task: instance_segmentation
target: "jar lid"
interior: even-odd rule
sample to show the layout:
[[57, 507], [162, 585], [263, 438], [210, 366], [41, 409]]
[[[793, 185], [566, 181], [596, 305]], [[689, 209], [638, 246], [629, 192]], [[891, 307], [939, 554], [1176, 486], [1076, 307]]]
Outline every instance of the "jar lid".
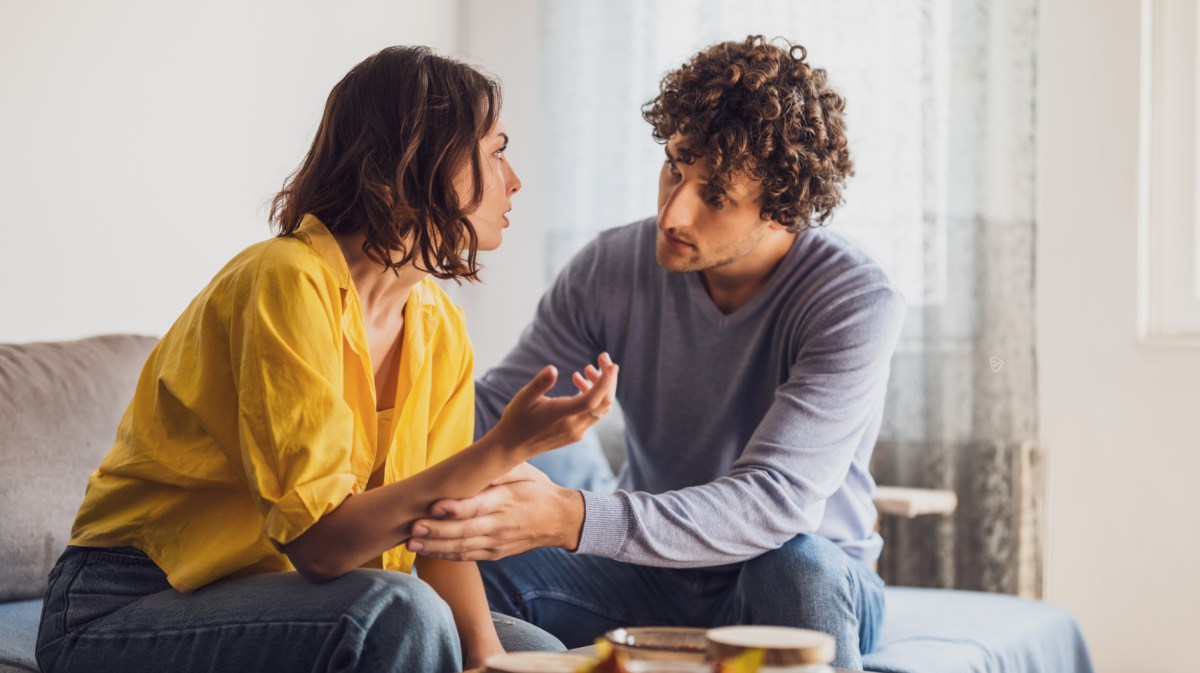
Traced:
[[706, 632], [710, 657], [714, 659], [729, 659], [749, 649], [765, 649], [764, 665], [772, 666], [806, 664], [828, 664], [834, 660], [836, 649], [835, 639], [830, 635], [812, 630], [772, 626], [732, 626], [711, 629]]
[[490, 673], [573, 673], [591, 661], [586, 656], [560, 653], [536, 652], [514, 652], [516, 653], [499, 654], [488, 658], [485, 663], [485, 672]]

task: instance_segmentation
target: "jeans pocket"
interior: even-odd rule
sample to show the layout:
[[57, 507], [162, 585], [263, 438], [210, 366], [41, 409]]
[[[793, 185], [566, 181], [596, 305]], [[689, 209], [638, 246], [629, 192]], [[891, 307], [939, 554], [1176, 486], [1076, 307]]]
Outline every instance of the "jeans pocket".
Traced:
[[121, 548], [84, 549], [71, 582], [65, 586], [65, 609], [62, 622], [64, 632], [75, 632], [86, 628], [92, 623], [148, 595], [171, 589], [164, 572], [146, 556], [137, 550]]
[[82, 555], [67, 549], [49, 573], [46, 593], [44, 599], [37, 640], [37, 648], [39, 652], [47, 645], [66, 635], [67, 612], [69, 608], [69, 591], [82, 567]]

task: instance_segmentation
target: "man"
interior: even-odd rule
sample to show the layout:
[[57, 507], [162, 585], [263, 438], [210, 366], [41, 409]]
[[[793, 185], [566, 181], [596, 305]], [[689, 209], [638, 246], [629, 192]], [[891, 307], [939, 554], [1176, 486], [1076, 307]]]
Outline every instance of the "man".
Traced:
[[838, 204], [851, 164], [844, 131], [843, 102], [798, 46], [781, 47], [755, 37], [711, 46], [665, 77], [659, 94], [643, 111], [666, 155], [660, 178], [658, 216], [601, 234], [571, 261], [542, 300], [532, 324], [506, 359], [477, 382], [477, 433], [493, 425], [509, 398], [548, 360], [566, 371], [607, 350], [623, 369], [617, 395], [625, 416], [628, 462], [614, 495], [557, 487], [528, 467], [471, 499], [435, 503], [432, 519], [417, 522], [410, 548], [427, 555], [494, 562], [481, 564], [492, 608], [540, 625], [572, 647], [589, 643], [606, 629], [641, 624], [708, 626], [738, 623], [779, 624], [818, 629], [836, 636], [839, 667], [861, 668], [861, 653], [872, 651], [884, 610], [882, 582], [870, 566], [881, 550], [868, 465], [882, 415], [889, 365], [905, 313], [904, 300], [877, 265], [843, 239], [820, 227]]

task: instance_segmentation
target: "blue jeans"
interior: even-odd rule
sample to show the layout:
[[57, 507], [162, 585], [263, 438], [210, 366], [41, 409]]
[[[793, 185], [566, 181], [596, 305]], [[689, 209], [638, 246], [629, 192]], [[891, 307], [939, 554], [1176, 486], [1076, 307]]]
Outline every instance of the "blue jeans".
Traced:
[[[43, 673], [75, 671], [104, 672], [283, 671], [461, 671], [460, 643], [449, 607], [427, 584], [412, 576], [392, 571], [359, 569], [325, 584], [312, 584], [293, 572], [224, 579], [187, 594], [172, 590], [162, 570], [136, 548], [67, 548], [50, 574], [37, 645], [37, 659]], [[557, 649], [562, 645], [534, 627], [501, 617], [495, 624], [507, 648]]]
[[703, 569], [676, 569], [641, 566], [593, 556], [571, 554], [556, 548], [543, 548], [498, 561], [479, 563], [492, 609], [524, 620], [548, 630], [570, 648], [590, 644], [602, 633], [621, 626], [663, 625], [709, 627], [737, 624], [783, 625], [807, 628], [833, 634], [837, 645], [836, 667], [861, 670], [861, 655], [874, 650], [884, 611], [883, 581], [868, 566], [852, 558], [826, 538], [802, 534], [778, 549], [741, 564]]

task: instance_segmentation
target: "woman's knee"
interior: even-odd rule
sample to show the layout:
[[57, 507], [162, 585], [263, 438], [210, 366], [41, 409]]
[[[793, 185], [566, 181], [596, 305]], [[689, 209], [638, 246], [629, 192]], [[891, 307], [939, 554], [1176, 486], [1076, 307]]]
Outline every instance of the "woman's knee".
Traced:
[[357, 570], [336, 581], [346, 580], [359, 593], [348, 614], [348, 637], [341, 647], [343, 656], [351, 656], [364, 662], [371, 662], [370, 667], [377, 670], [455, 670], [462, 665], [460, 644], [451, 609], [430, 586], [417, 578], [391, 571], [371, 570]]

